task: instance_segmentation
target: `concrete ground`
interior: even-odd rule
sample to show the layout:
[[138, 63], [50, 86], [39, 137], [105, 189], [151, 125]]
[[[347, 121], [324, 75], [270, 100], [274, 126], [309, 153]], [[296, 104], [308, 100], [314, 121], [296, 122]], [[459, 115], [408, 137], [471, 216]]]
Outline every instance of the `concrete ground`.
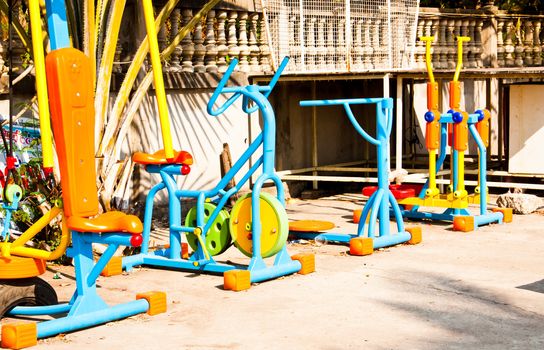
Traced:
[[[544, 215], [536, 213], [524, 216], [516, 215], [512, 224], [485, 226], [472, 233], [453, 232], [448, 224], [415, 223], [423, 226], [423, 242], [415, 246], [403, 245], [380, 250], [369, 256], [357, 257], [348, 255], [346, 246], [305, 242], [289, 243], [289, 252], [315, 252], [318, 272], [308, 275], [294, 275], [254, 285], [248, 291], [232, 292], [222, 290], [222, 277], [143, 268], [126, 275], [99, 279], [100, 293], [110, 303], [132, 299], [137, 292], [162, 289], [168, 296], [168, 312], [152, 317], [140, 315], [105, 325], [40, 341], [36, 349], [313, 349], [494, 349], [544, 349]], [[290, 219], [308, 218], [333, 221], [338, 225], [337, 232], [354, 232], [357, 226], [350, 222], [352, 209], [361, 208], [361, 196], [348, 194], [310, 201], [293, 200], [287, 205]], [[61, 300], [67, 300], [74, 288], [73, 271], [68, 267], [52, 267], [44, 278], [55, 287]], [[230, 248], [219, 260], [244, 261], [236, 248]], [[160, 231], [154, 233], [157, 241], [164, 237], [164, 232]], [[63, 273], [61, 279], [51, 278], [56, 271]]]

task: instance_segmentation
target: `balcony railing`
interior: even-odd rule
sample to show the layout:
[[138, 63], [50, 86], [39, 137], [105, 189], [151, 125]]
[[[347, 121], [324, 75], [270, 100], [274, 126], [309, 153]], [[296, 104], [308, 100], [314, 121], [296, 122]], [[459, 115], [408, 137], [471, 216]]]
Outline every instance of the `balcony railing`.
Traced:
[[[457, 51], [455, 39], [458, 35], [469, 36], [472, 40], [464, 45], [464, 68], [497, 68], [544, 67], [543, 56], [544, 43], [543, 16], [533, 16], [509, 14], [502, 12], [488, 14], [481, 11], [446, 11], [428, 8], [420, 8], [415, 37], [435, 35], [432, 52], [434, 69], [455, 69]], [[181, 43], [166, 63], [165, 70], [172, 72], [225, 72], [228, 58], [237, 57], [240, 61], [239, 70], [253, 74], [270, 72], [275, 52], [266, 35], [269, 31], [262, 11], [247, 11], [218, 9], [211, 12]], [[328, 21], [334, 13], [308, 13], [303, 26], [296, 20], [285, 19], [283, 35], [289, 35], [288, 42], [299, 42], [301, 27], [307, 38], [306, 64], [312, 63], [316, 67], [321, 66], [330, 74], [346, 72], [346, 56], [351, 56], [349, 63], [351, 71], [385, 70], [391, 69], [384, 58], [383, 52], [387, 46], [386, 26], [377, 18], [371, 18], [351, 21], [351, 49], [346, 49], [347, 37], [345, 20], [336, 19], [328, 25]], [[164, 46], [191, 17], [197, 9], [179, 8], [172, 13], [165, 28], [170, 28], [169, 32], [161, 30], [158, 41]], [[409, 52], [395, 48], [402, 57], [402, 70], [425, 69], [425, 50], [424, 43], [416, 40], [413, 59], [409, 61]], [[283, 47], [284, 54], [290, 54], [293, 58], [291, 63], [295, 70], [303, 66], [299, 49]]]
[[[464, 66], [469, 69], [492, 68], [543, 68], [544, 36], [543, 24], [544, 16], [511, 14], [500, 12], [489, 14], [479, 11], [453, 11], [425, 8], [420, 8], [415, 36], [435, 36], [432, 52], [434, 69], [454, 69], [457, 58], [455, 36], [460, 35], [469, 36], [472, 40], [464, 45]], [[260, 6], [227, 6], [223, 4], [210, 11], [181, 42], [171, 56], [165, 61], [164, 70], [168, 72], [202, 73], [207, 72], [225, 72], [229, 58], [237, 57], [240, 62], [238, 70], [251, 74], [266, 74], [272, 71], [274, 52], [267, 35], [270, 31], [267, 26], [265, 14]], [[306, 60], [327, 68], [327, 74], [339, 73], [346, 68], [344, 64], [346, 55], [352, 55], [350, 63], [352, 71], [382, 70], [387, 71], [389, 66], [385, 64], [383, 55], [379, 55], [387, 41], [384, 27], [377, 18], [355, 20], [347, 27], [345, 20], [339, 19], [332, 25], [326, 24], [334, 12], [326, 13], [308, 13], [303, 27], [299, 22], [287, 20], [285, 24], [285, 34], [300, 37], [300, 28], [306, 31], [309, 48]], [[179, 7], [173, 10], [165, 25], [159, 32], [159, 44], [161, 49], [165, 48], [171, 40], [199, 9], [198, 2], [180, 2]], [[413, 58], [408, 66], [402, 60], [405, 71], [424, 69], [425, 49], [423, 42], [416, 41]], [[122, 61], [129, 62], [134, 52], [126, 51], [136, 46], [120, 42], [118, 46], [115, 71], [122, 73], [126, 66]], [[0, 28], [0, 72], [1, 77], [0, 89], [6, 87], [6, 37], [5, 28]], [[15, 34], [12, 46], [13, 65], [20, 73], [25, 50]], [[296, 56], [296, 50], [287, 52], [293, 56], [292, 64], [295, 68], [303, 63], [301, 58]], [[347, 35], [351, 35], [351, 50], [346, 49]], [[351, 34], [337, 29], [349, 28]], [[321, 58], [317, 61], [318, 53]]]
[[[422, 9], [418, 23], [417, 36], [435, 36], [435, 42], [433, 46], [433, 64], [436, 69], [451, 69], [455, 67], [457, 53], [455, 39], [457, 35], [469, 36], [472, 40], [465, 44], [464, 60], [466, 68], [497, 68], [520, 67], [543, 67], [542, 53], [544, 41], [542, 27], [544, 16], [533, 16], [511, 15], [501, 12], [490, 15], [473, 11], [468, 13], [458, 12], [444, 13], [434, 9]], [[422, 42], [416, 43], [415, 64], [417, 68], [425, 68], [425, 48]]]
[[[238, 58], [240, 62], [238, 66], [240, 71], [250, 73], [272, 72], [271, 55], [266, 35], [260, 35], [266, 32], [264, 17], [262, 12], [217, 9], [209, 12], [181, 42], [176, 48], [173, 54], [166, 60], [164, 69], [168, 72], [192, 72], [196, 73], [213, 72], [225, 72], [227, 68], [229, 59]], [[179, 30], [189, 22], [198, 9], [188, 8], [175, 8], [166, 23], [158, 34], [159, 48], [162, 51], [172, 39], [178, 34]]]

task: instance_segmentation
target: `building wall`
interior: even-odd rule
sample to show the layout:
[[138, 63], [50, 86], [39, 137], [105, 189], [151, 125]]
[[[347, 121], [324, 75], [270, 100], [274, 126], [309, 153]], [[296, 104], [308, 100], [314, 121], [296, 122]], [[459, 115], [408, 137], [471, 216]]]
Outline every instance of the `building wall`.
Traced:
[[544, 158], [540, 154], [544, 146], [544, 102], [541, 97], [544, 96], [544, 85], [512, 85], [510, 88], [510, 104], [509, 135], [509, 154], [508, 171], [513, 173], [532, 174], [544, 174]]
[[[381, 80], [369, 80], [339, 80], [321, 81], [279, 82], [270, 98], [271, 102], [275, 109], [278, 122], [277, 151], [277, 169], [282, 170], [302, 168], [312, 166], [312, 119], [313, 107], [299, 107], [300, 100], [375, 97], [382, 97], [383, 85]], [[318, 165], [329, 165], [358, 160], [373, 159], [375, 151], [354, 129], [341, 106], [316, 107]], [[371, 135], [375, 134], [376, 124], [374, 106], [361, 106], [352, 107], [354, 114], [359, 122]]]

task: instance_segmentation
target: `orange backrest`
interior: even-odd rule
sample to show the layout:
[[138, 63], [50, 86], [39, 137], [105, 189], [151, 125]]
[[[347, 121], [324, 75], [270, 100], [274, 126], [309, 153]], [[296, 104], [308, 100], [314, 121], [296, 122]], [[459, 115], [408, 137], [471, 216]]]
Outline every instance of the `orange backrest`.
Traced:
[[53, 130], [60, 169], [65, 216], [80, 216], [85, 217], [97, 215], [99, 206], [97, 193], [94, 151], [94, 132], [95, 126], [94, 95], [92, 81], [90, 60], [85, 54], [78, 50], [71, 48], [64, 48], [50, 52], [46, 58], [46, 65], [47, 81]]

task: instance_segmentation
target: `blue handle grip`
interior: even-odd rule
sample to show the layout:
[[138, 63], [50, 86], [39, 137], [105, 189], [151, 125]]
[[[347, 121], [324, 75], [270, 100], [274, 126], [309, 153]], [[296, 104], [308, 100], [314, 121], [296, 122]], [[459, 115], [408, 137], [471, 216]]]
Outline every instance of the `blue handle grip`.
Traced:
[[[264, 92], [264, 95], [267, 99], [268, 97], [278, 81], [282, 73], [287, 65], [289, 61], [289, 57], [285, 56], [282, 61], [280, 65], [272, 78], [268, 86], [259, 87], [259, 91]], [[256, 105], [250, 108], [249, 108], [247, 104], [245, 103], [243, 107], [245, 113], [252, 113], [256, 111], [259, 107]]]
[[[229, 79], [237, 64], [238, 64], [238, 60], [235, 57], [231, 62], [227, 70], [220, 81], [211, 98], [207, 106], [207, 112], [213, 116], [217, 116], [221, 114], [236, 101], [241, 94], [239, 88], [224, 88]], [[215, 111], [212, 109], [221, 93], [234, 93], [223, 105], [218, 107]]]
[[[252, 101], [251, 94], [247, 93], [246, 87], [225, 87], [238, 62], [238, 59], [233, 59], [224, 75], [220, 81], [211, 98], [207, 106], [207, 111], [210, 115], [217, 116], [223, 113], [228, 108], [242, 95], [244, 95], [242, 108], [244, 112], [249, 114], [258, 110], [259, 106], [257, 105], [250, 106], [250, 102]], [[285, 56], [276, 72], [267, 86], [260, 86], [254, 85], [257, 91], [263, 94], [267, 98], [278, 81], [290, 58]], [[215, 110], [213, 108], [220, 94], [233, 94], [226, 102]]]

